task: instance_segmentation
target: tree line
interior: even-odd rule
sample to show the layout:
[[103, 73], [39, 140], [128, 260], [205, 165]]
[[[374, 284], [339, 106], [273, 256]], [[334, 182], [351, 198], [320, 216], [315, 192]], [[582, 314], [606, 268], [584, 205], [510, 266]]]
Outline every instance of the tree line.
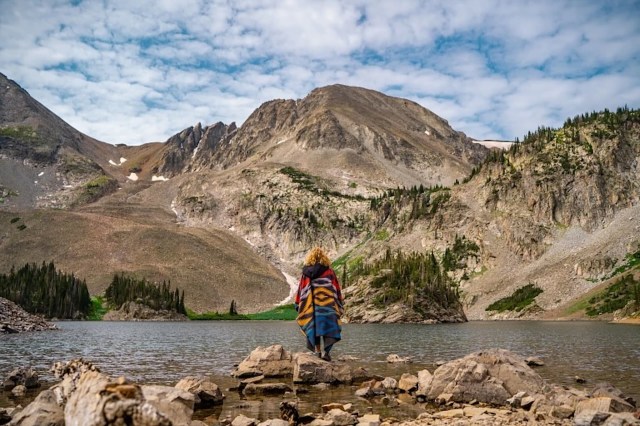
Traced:
[[53, 262], [43, 263], [39, 266], [34, 263], [25, 265], [16, 271], [13, 266], [8, 274], [0, 274], [0, 296], [12, 301], [28, 312], [43, 315], [48, 318], [71, 319], [81, 319], [86, 317], [91, 305], [90, 296], [85, 281], [78, 278], [71, 274], [67, 274], [57, 270]]
[[156, 310], [164, 310], [175, 311], [181, 314], [187, 314], [184, 302], [184, 289], [181, 293], [177, 287], [172, 291], [170, 283], [164, 281], [159, 286], [144, 279], [138, 279], [121, 274], [116, 274], [107, 288], [105, 292], [105, 298], [115, 309], [119, 309], [125, 302], [140, 302]]
[[389, 247], [381, 258], [371, 262], [361, 264], [352, 271], [350, 279], [353, 280], [359, 277], [372, 276], [371, 287], [381, 289], [381, 292], [374, 301], [381, 306], [398, 301], [403, 301], [413, 308], [415, 302], [426, 300], [432, 303], [436, 303], [445, 308], [460, 306], [458, 286], [448, 275], [432, 251], [421, 253], [417, 252], [405, 253], [399, 250], [394, 252]]

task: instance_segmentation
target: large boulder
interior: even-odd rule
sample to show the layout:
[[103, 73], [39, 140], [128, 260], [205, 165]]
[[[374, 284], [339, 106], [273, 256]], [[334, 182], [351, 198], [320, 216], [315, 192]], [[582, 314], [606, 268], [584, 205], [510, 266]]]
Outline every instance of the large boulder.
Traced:
[[543, 385], [543, 379], [529, 367], [523, 358], [509, 351], [502, 349], [490, 349], [485, 351], [476, 352], [459, 359], [448, 362], [435, 370], [431, 383], [427, 391], [427, 398], [434, 400], [441, 394], [451, 394], [451, 401], [462, 402], [469, 402], [473, 400], [493, 404], [506, 405], [509, 398], [521, 391], [531, 394], [541, 393]]
[[263, 375], [266, 377], [279, 377], [288, 376], [293, 373], [293, 365], [291, 353], [287, 351], [280, 345], [274, 345], [267, 347], [258, 347], [251, 352], [238, 366], [232, 374], [234, 377], [242, 378]]
[[28, 405], [21, 411], [14, 415], [10, 424], [17, 426], [65, 426], [64, 412], [62, 407], [57, 403], [55, 394], [50, 390], [45, 390], [38, 395], [33, 402]]
[[308, 353], [296, 353], [293, 358], [293, 383], [300, 383], [310, 384], [321, 383], [336, 383], [349, 384], [355, 382], [361, 382], [370, 379], [371, 375], [363, 368], [352, 368], [347, 364], [339, 362], [328, 362]]
[[128, 383], [122, 378], [115, 382], [110, 381], [108, 377], [95, 371], [88, 371], [81, 376], [74, 391], [69, 398], [64, 410], [65, 426], [103, 426], [121, 424], [165, 426], [169, 426], [173, 424], [169, 417], [162, 413], [149, 402], [145, 400], [141, 387], [137, 385]]
[[214, 383], [209, 379], [201, 376], [199, 377], [188, 376], [178, 382], [175, 387], [178, 389], [189, 392], [194, 395], [195, 401], [195, 409], [209, 408], [215, 405], [222, 404], [225, 396], [221, 391], [218, 385]]

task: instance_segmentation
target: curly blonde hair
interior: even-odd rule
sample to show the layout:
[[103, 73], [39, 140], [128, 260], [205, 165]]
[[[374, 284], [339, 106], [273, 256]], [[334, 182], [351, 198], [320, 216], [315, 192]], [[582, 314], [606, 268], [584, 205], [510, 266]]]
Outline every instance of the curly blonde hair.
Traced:
[[320, 247], [313, 247], [306, 256], [304, 262], [304, 266], [311, 266], [318, 263], [323, 265], [327, 267], [331, 267], [331, 261], [325, 253]]

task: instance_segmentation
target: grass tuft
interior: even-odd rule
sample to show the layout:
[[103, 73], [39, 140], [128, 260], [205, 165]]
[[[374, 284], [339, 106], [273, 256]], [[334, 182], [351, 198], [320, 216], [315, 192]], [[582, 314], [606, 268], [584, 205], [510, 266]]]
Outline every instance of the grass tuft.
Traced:
[[104, 300], [102, 296], [96, 296], [91, 298], [91, 304], [87, 318], [88, 320], [97, 321], [103, 320], [104, 315], [110, 310], [104, 305]]

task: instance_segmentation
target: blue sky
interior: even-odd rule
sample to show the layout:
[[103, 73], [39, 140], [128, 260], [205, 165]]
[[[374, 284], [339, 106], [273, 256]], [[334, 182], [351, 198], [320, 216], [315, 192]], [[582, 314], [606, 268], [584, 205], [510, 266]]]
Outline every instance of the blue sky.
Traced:
[[338, 83], [365, 87], [413, 100], [448, 120], [454, 128], [478, 139], [514, 139], [541, 125], [559, 126], [567, 117], [588, 111], [621, 106], [640, 107], [640, 1], [541, 0], [537, 1], [471, 0], [467, 1], [369, 0], [262, 0], [258, 1], [152, 0], [120, 1], [0, 0], [0, 71], [29, 91], [31, 95], [82, 132], [107, 142], [133, 144], [163, 140], [198, 121], [208, 125], [218, 121], [242, 123], [262, 102], [276, 98], [302, 98], [315, 87]]

